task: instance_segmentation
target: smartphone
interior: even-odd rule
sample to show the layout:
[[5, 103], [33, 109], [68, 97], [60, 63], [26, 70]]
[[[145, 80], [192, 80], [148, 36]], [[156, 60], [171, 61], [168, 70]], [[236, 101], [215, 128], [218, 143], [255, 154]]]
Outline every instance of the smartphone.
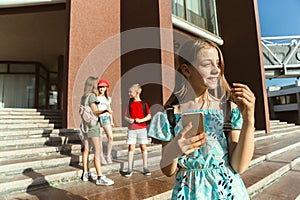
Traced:
[[183, 127], [187, 126], [189, 122], [192, 122], [192, 128], [185, 134], [185, 138], [189, 138], [196, 135], [201, 133], [204, 132], [204, 118], [203, 113], [199, 112], [195, 112], [197, 113], [186, 113], [182, 114], [182, 123]]

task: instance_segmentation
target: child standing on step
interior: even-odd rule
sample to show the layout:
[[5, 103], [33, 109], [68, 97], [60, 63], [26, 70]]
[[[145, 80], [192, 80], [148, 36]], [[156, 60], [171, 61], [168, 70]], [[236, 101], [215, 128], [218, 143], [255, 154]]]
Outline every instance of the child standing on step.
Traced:
[[133, 84], [129, 89], [128, 93], [130, 98], [129, 104], [125, 112], [125, 120], [129, 123], [127, 140], [128, 148], [128, 170], [124, 176], [129, 177], [132, 175], [134, 151], [136, 142], [137, 139], [142, 153], [143, 165], [143, 174], [148, 176], [152, 174], [147, 167], [147, 150], [146, 146], [148, 143], [148, 139], [146, 126], [147, 126], [146, 122], [151, 120], [151, 113], [149, 107], [147, 103], [141, 100], [140, 96], [142, 89], [139, 84]]
[[[224, 63], [221, 51], [215, 43], [203, 39], [195, 40], [191, 40], [184, 44], [179, 51], [174, 91], [167, 103], [167, 114], [159, 112], [153, 117], [149, 131], [149, 136], [162, 140], [162, 155], [160, 166], [163, 173], [168, 176], [176, 174], [175, 183], [173, 190], [172, 199], [250, 199], [242, 179], [239, 174], [243, 173], [247, 168], [252, 158], [254, 150], [254, 121], [255, 97], [253, 93], [247, 85], [239, 83], [233, 83], [231, 90], [224, 76]], [[183, 126], [183, 120], [186, 113], [202, 113], [204, 118], [203, 129], [195, 130], [191, 133], [189, 131], [194, 126], [198, 126], [196, 123]]]
[[110, 85], [109, 85], [108, 81], [104, 79], [100, 79], [98, 82], [98, 87], [99, 95], [97, 96], [98, 104], [98, 110], [106, 110], [110, 111], [99, 115], [99, 119], [100, 125], [103, 129], [108, 139], [106, 147], [107, 147], [106, 155], [104, 158], [103, 153], [103, 148], [101, 148], [101, 156], [100, 154], [102, 164], [111, 164], [112, 162], [111, 155], [113, 143], [113, 139], [112, 128], [114, 126], [112, 114], [111, 105], [111, 97], [108, 96], [108, 89]]
[[[96, 185], [110, 185], [114, 184], [114, 181], [106, 177], [102, 172], [100, 161], [100, 143], [102, 142], [100, 136], [100, 129], [99, 122], [94, 126], [89, 127], [88, 131], [85, 135], [84, 140], [84, 146], [82, 154], [83, 171], [82, 178], [83, 181], [88, 181], [92, 179], [96, 179]], [[99, 116], [100, 114], [111, 111], [107, 110], [98, 110], [97, 105], [98, 101], [97, 100], [98, 91], [97, 86], [98, 78], [94, 77], [89, 77], [85, 83], [84, 89], [84, 93], [81, 99], [81, 104], [83, 105], [87, 104], [93, 112], [95, 116]], [[93, 146], [94, 152], [94, 165], [96, 169], [97, 175], [95, 178], [89, 169], [89, 157], [91, 142]]]

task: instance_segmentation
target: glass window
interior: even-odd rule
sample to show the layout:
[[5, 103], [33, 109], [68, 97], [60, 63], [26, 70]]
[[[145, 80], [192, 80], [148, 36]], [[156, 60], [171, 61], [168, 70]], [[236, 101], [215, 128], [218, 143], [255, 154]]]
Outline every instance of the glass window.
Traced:
[[48, 72], [42, 67], [38, 68], [40, 69], [40, 76], [44, 77], [42, 78], [47, 78], [48, 74]]
[[33, 108], [35, 104], [35, 75], [31, 75], [29, 74], [25, 75], [21, 74], [6, 74], [4, 75], [0, 75], [0, 107], [17, 108]]
[[47, 82], [44, 78], [40, 77], [39, 79], [38, 96], [38, 108], [47, 108], [47, 96], [48, 92], [47, 87]]
[[3, 72], [1, 73], [6, 73], [8, 71], [7, 68], [8, 65], [6, 64], [1, 64], [0, 62], [0, 73]]
[[196, 26], [209, 31], [210, 32], [216, 35], [219, 35], [218, 28], [216, 10], [216, 5], [215, 0], [199, 0], [197, 1], [193, 0], [173, 0], [172, 3], [172, 13], [177, 16], [183, 19]]
[[9, 64], [9, 67], [10, 73], [35, 73], [35, 66], [37, 65], [33, 64], [19, 63], [15, 63], [13, 64]]
[[185, 10], [184, 1], [186, 0], [173, 0], [172, 5], [172, 13], [177, 16], [183, 19], [185, 19]]

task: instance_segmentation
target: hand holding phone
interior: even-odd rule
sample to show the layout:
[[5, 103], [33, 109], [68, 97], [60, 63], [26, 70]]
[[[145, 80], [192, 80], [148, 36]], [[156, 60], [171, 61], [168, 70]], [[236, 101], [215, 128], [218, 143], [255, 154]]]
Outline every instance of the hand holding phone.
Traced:
[[187, 138], [189, 138], [196, 135], [201, 133], [204, 132], [204, 120], [203, 113], [199, 112], [195, 112], [197, 113], [188, 113], [182, 114], [182, 125], [183, 127], [187, 126], [190, 121], [192, 124], [192, 128], [186, 133], [184, 137]]

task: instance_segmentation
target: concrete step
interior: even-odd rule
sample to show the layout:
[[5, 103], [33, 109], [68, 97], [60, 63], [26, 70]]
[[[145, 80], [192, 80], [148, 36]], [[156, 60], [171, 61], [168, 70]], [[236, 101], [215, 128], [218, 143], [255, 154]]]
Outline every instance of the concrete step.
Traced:
[[[9, 139], [14, 139], [30, 137], [49, 137], [53, 135], [55, 136], [59, 135], [61, 136], [70, 133], [70, 129], [66, 129], [40, 128], [37, 128], [33, 129], [21, 129], [17, 130], [13, 129], [7, 130], [1, 130], [0, 133], [0, 140]], [[114, 137], [118, 137], [122, 135], [126, 136], [127, 134], [127, 128], [115, 127], [117, 128], [113, 128], [113, 135]], [[73, 131], [74, 133], [71, 134], [77, 133], [80, 130], [78, 129], [73, 129]], [[106, 137], [102, 130], [102, 133], [103, 137]]]
[[77, 165], [82, 162], [81, 158], [81, 152], [77, 152], [73, 154], [71, 153], [66, 152], [65, 154], [63, 153], [58, 153], [50, 155], [43, 155], [36, 157], [28, 157], [24, 158], [22, 157], [16, 160], [10, 160], [0, 161], [0, 175], [5, 176], [11, 176], [17, 174], [21, 174], [25, 168], [31, 168], [34, 170], [38, 170], [43, 169], [52, 168], [60, 166], [66, 166], [73, 165], [71, 166]]
[[270, 127], [272, 127], [274, 125], [283, 124], [287, 124], [288, 122], [277, 120], [270, 120]]
[[[81, 164], [81, 144], [68, 144], [62, 145], [61, 142], [58, 146], [48, 146], [46, 145], [28, 148], [8, 147], [5, 149], [0, 150], [0, 194], [6, 195], [10, 192], [24, 191], [28, 188], [34, 188], [45, 185], [60, 185], [59, 183], [74, 181], [78, 181], [82, 173]], [[248, 191], [252, 196], [266, 188], [271, 187], [270, 184], [278, 182], [298, 165], [300, 158], [300, 138], [296, 126], [285, 122], [276, 121], [271, 121], [271, 133], [267, 135], [262, 131], [256, 131], [255, 136], [255, 152], [249, 168], [242, 176], [248, 189]], [[113, 157], [113, 164], [103, 166], [102, 169], [105, 174], [109, 174], [121, 172], [121, 174], [127, 170], [127, 165], [128, 145], [125, 144], [127, 129], [121, 128], [118, 131], [115, 127], [113, 134], [115, 140], [112, 153]], [[149, 167], [159, 168], [159, 164], [161, 152], [161, 145], [150, 144], [147, 146], [148, 152], [148, 163]], [[142, 161], [140, 150], [136, 144], [134, 160], [134, 169], [137, 174], [141, 173]], [[174, 181], [170, 187], [161, 188], [160, 193], [156, 193], [156, 199], [169, 197]], [[8, 131], [5, 133], [10, 133], [16, 137], [20, 136], [36, 135], [42, 133], [33, 134], [26, 132], [12, 132]], [[44, 133], [54, 137], [58, 136], [61, 138], [65, 136], [53, 129], [54, 133], [50, 132]], [[5, 172], [10, 172], [14, 177], [4, 176]], [[104, 147], [106, 136], [102, 131], [102, 135], [104, 142]], [[93, 155], [90, 156], [91, 161], [90, 165], [93, 166], [92, 161]], [[24, 140], [21, 138], [15, 138], [15, 140]], [[11, 140], [7, 136], [5, 140]], [[92, 166], [91, 170], [96, 171]], [[0, 138], [6, 136], [1, 136], [0, 130]]]
[[0, 124], [0, 132], [8, 130], [25, 130], [23, 129], [28, 130], [38, 128], [42, 128], [46, 129], [50, 128], [54, 128], [54, 124], [50, 124], [46, 123], [47, 124], [36, 123], [38, 124]]
[[0, 116], [40, 116], [40, 113], [39, 112], [27, 111], [1, 111], [0, 109]]
[[261, 191], [252, 197], [252, 200], [267, 200], [274, 199], [278, 200], [295, 199], [299, 198], [300, 196], [299, 184], [300, 180], [300, 166], [299, 164], [295, 166], [277, 181], [267, 188]]
[[29, 118], [27, 119], [0, 119], [0, 127], [3, 124], [43, 124], [47, 123], [48, 125], [49, 121], [50, 120], [44, 119], [35, 119]]
[[254, 154], [257, 155], [265, 155], [269, 153], [274, 152], [280, 149], [288, 148], [292, 148], [299, 145], [300, 139], [299, 135], [294, 133], [295, 134], [288, 134], [284, 136], [280, 137], [276, 137], [268, 139], [256, 141], [255, 144], [255, 150]]
[[28, 138], [34, 138], [49, 137], [53, 137], [64, 136], [64, 134], [59, 133], [59, 129], [51, 129], [47, 130], [39, 129], [35, 129], [37, 130], [19, 131], [7, 131], [3, 133], [2, 131], [0, 134], [0, 141], [3, 140], [8, 140], [6, 141], [12, 140], [16, 140]]
[[287, 128], [283, 131], [277, 132], [272, 132], [268, 134], [259, 135], [255, 135], [255, 142], [262, 140], [267, 140], [273, 138], [280, 137], [293, 134], [295, 133], [296, 134], [300, 134], [299, 127], [289, 127], [291, 128]]
[[75, 135], [73, 136], [61, 136], [45, 137], [33, 138], [29, 138], [13, 140], [0, 140], [0, 150], [9, 148], [10, 147], [15, 147], [19, 148], [32, 146], [45, 145], [52, 146], [57, 145], [61, 145], [67, 142], [68, 141], [76, 141], [80, 139]]
[[[8, 147], [16, 147], [21, 148], [27, 146], [32, 146], [43, 145], [43, 144], [51, 146], [56, 145], [63, 143], [67, 141], [80, 141], [80, 138], [79, 138], [77, 133], [70, 134], [66, 136], [63, 134], [59, 134], [58, 132], [54, 133], [51, 132], [51, 134], [45, 134], [37, 135], [39, 134], [31, 135], [27, 135], [9, 136], [1, 137], [0, 135], [0, 149], [4, 149]], [[113, 136], [114, 136], [114, 140], [113, 144], [114, 146], [126, 144], [126, 135], [121, 133], [114, 133]], [[107, 140], [106, 136], [103, 136], [103, 140], [105, 144]]]
[[161, 170], [156, 167], [150, 168], [151, 172], [151, 176], [145, 176], [140, 173], [135, 173], [129, 178], [124, 177], [119, 175], [121, 173], [116, 173], [108, 175], [108, 177], [114, 180], [115, 184], [111, 186], [107, 187], [100, 187], [95, 184], [95, 181], [84, 182], [80, 181], [76, 181], [69, 184], [64, 184], [52, 186], [52, 185], [46, 188], [38, 190], [29, 190], [20, 194], [6, 195], [2, 198], [6, 200], [24, 199], [28, 200], [41, 199], [46, 199], [50, 197], [53, 199], [74, 199], [78, 200], [89, 199], [105, 199], [109, 200], [114, 199], [121, 199], [119, 200], [128, 199], [153, 199], [152, 196], [160, 195], [160, 198], [156, 198], [156, 200], [164, 199], [168, 199], [169, 195], [162, 196], [161, 193], [172, 188], [174, 183], [174, 177], [170, 178], [162, 174]]
[[[40, 187], [44, 184], [48, 185], [55, 184], [77, 180], [79, 180], [82, 174], [81, 166], [62, 166], [48, 169], [35, 170], [31, 168], [25, 168], [21, 174], [6, 176], [0, 176], [0, 195], [4, 195], [10, 193], [18, 191], [18, 192], [27, 190], [29, 187], [33, 188]], [[116, 160], [113, 160], [113, 164], [102, 166], [102, 170], [104, 174], [108, 174], [115, 173], [121, 171], [122, 173], [127, 166], [127, 158], [124, 157]], [[153, 166], [157, 166], [157, 163], [160, 159], [160, 152], [151, 153], [151, 151], [148, 155], [148, 162], [149, 167]], [[142, 162], [141, 155], [135, 155], [134, 162], [134, 172], [142, 172]], [[95, 168], [91, 166], [91, 171], [95, 172]]]
[[[59, 144], [55, 149], [47, 146], [33, 147], [20, 149], [20, 148], [11, 149], [7, 149], [1, 152], [2, 157], [0, 160], [0, 174], [7, 172], [12, 172], [16, 173], [16, 169], [18, 171], [26, 166], [30, 166], [34, 169], [34, 166], [41, 167], [46, 167], [50, 164], [55, 167], [57, 164], [62, 165], [69, 165], [74, 162], [76, 163], [81, 162], [81, 153], [77, 144], [69, 144], [61, 148], [60, 148]], [[119, 146], [115, 144], [113, 152], [113, 159], [119, 159], [121, 155], [128, 154], [123, 151], [127, 151], [127, 147], [126, 149], [119, 147], [121, 154], [115, 149]], [[147, 152], [160, 152], [160, 148], [149, 147]], [[136, 154], [141, 154], [137, 144]], [[103, 142], [104, 154], [106, 149], [105, 142]], [[13, 153], [18, 149], [19, 156]], [[14, 154], [13, 160], [9, 155], [11, 155]], [[119, 140], [123, 143], [125, 140]], [[120, 155], [117, 158], [116, 155]], [[32, 151], [27, 151], [30, 149]]]
[[33, 115], [5, 115], [1, 116], [1, 120], [8, 120], [23, 119], [45, 119], [45, 117], [41, 115], [36, 115], [37, 114]]
[[278, 124], [270, 126], [270, 129], [274, 131], [274, 130], [278, 129], [282, 129], [282, 128], [295, 126], [295, 124], [288, 123], [284, 123], [282, 124]]
[[[292, 128], [296, 127], [295, 126], [295, 124], [285, 122], [281, 122], [278, 120], [279, 121], [271, 122], [270, 125], [270, 133], [267, 134], [274, 133], [285, 131], [286, 127], [287, 129]], [[266, 134], [265, 130], [256, 130], [255, 132], [255, 136], [258, 137], [258, 136], [262, 136], [266, 135]]]
[[293, 166], [300, 164], [300, 145], [296, 148], [290, 149], [274, 156], [270, 157], [256, 165], [250, 167], [242, 176], [242, 177], [247, 188], [248, 193], [252, 196], [259, 192], [270, 184], [276, 181], [281, 178], [284, 174], [291, 170]]
[[34, 108], [0, 108], [0, 112], [13, 112], [11, 111], [16, 112], [35, 112], [38, 110]]
[[63, 144], [65, 145], [50, 146], [46, 145], [42, 145], [34, 147], [28, 147], [20, 149], [17, 147], [13, 148], [1, 149], [0, 152], [0, 161], [11, 160], [16, 160], [20, 158], [26, 158], [31, 157], [29, 158], [36, 157], [45, 155], [62, 154], [73, 153], [80, 152], [82, 148], [81, 144]]

